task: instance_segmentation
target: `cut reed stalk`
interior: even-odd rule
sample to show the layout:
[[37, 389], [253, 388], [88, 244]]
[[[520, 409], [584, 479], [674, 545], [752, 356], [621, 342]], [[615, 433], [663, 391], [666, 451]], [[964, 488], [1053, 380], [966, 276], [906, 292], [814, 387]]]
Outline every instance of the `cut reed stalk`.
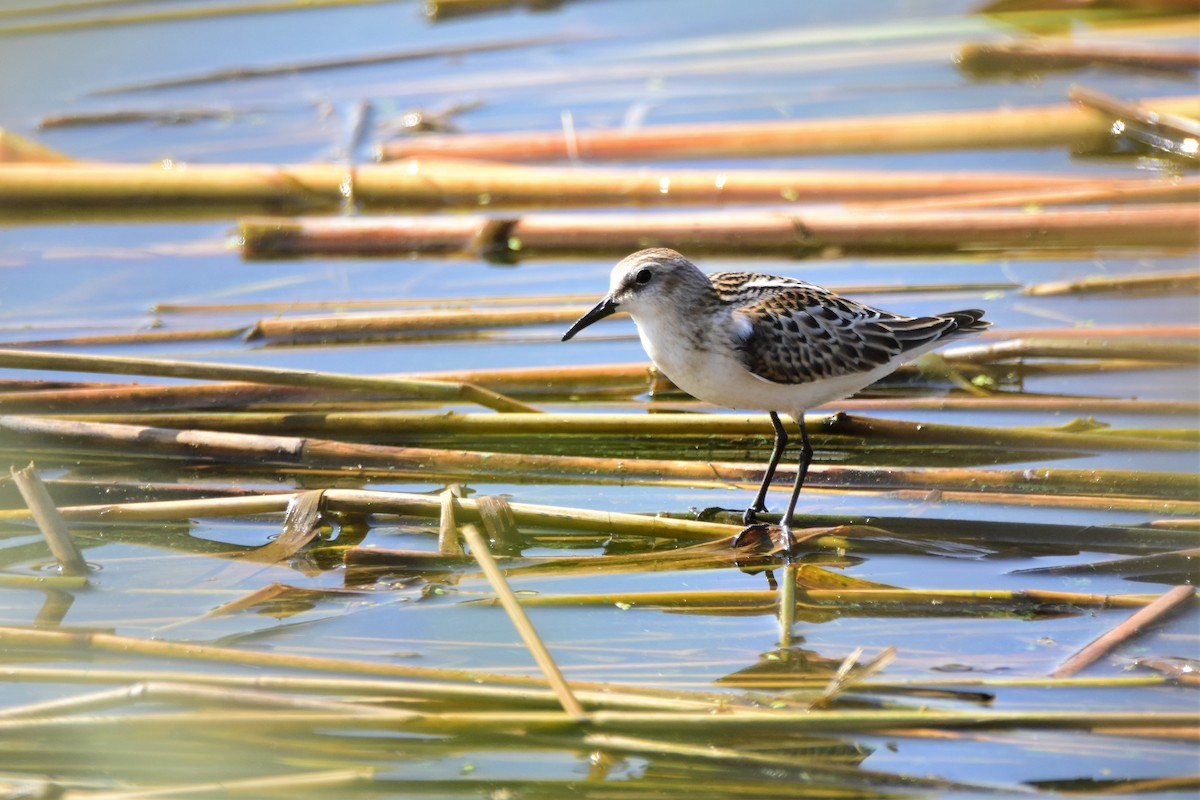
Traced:
[[[1043, 376], [1056, 376], [1060, 378], [1097, 373], [1136, 372], [1160, 371], [1166, 369], [1186, 369], [1194, 366], [1185, 359], [1172, 362], [1166, 360], [1105, 358], [1099, 355], [1092, 356], [1082, 355], [1075, 361], [1029, 360], [1021, 358], [1005, 361], [999, 360], [983, 365], [976, 365], [966, 362], [955, 364], [955, 370], [966, 380], [977, 374], [988, 375], [999, 380], [1020, 381]], [[939, 355], [932, 353], [925, 356]]]
[[1079, 280], [1044, 282], [1027, 287], [1023, 294], [1038, 296], [1051, 296], [1069, 294], [1120, 293], [1144, 296], [1149, 294], [1160, 295], [1171, 294], [1200, 293], [1200, 271], [1186, 271], [1149, 274], [1092, 277]]
[[59, 114], [40, 117], [37, 127], [40, 130], [134, 123], [173, 124], [188, 123], [212, 119], [228, 121], [252, 112], [252, 109], [235, 110], [229, 107], [220, 108], [196, 107], [176, 107], [172, 108], [137, 110], [132, 109], [78, 113]]
[[473, 525], [467, 525], [462, 527], [462, 534], [470, 549], [471, 554], [479, 565], [505, 611], [533, 656], [547, 682], [558, 698], [565, 712], [575, 720], [586, 720], [586, 714], [541, 638], [524, 611], [488, 548], [486, 540]]
[[[356, 469], [329, 467], [296, 467], [281, 465], [224, 462], [221, 466], [209, 467], [232, 479], [258, 482], [265, 479], [310, 482], [339, 480], [349, 474], [355, 480], [393, 481], [407, 479], [417, 482], [432, 481], [443, 484], [465, 480], [461, 475], [444, 475], [428, 469], [423, 472], [371, 467]], [[1117, 497], [1106, 494], [1102, 503], [1096, 503], [1094, 494], [1090, 505], [1086, 502], [1088, 495], [1056, 492], [1046, 493], [1031, 490], [995, 493], [996, 503], [1034, 508], [1102, 508], [1119, 511], [1136, 511], [1162, 516], [1189, 516], [1200, 512], [1200, 502], [1157, 498]], [[506, 483], [544, 485], [548, 483], [595, 483], [601, 485], [658, 485], [696, 489], [735, 489], [745, 491], [756, 488], [761, 478], [741, 484], [731, 484], [692, 478], [656, 477], [622, 479], [618, 477], [568, 478], [528, 474], [504, 476]], [[870, 487], [865, 485], [848, 488], [811, 486], [814, 499], [821, 494], [891, 498], [913, 504], [937, 505], [942, 502], [986, 503], [989, 496], [979, 490], [962, 489], [946, 491], [936, 488], [904, 492]], [[23, 519], [22, 512], [0, 511], [0, 519]], [[64, 453], [62, 464], [84, 465], [88, 460], [72, 460]], [[480, 484], [496, 476], [479, 476], [472, 481]], [[109, 460], [98, 452], [94, 460], [101, 463]], [[184, 472], [198, 468], [194, 465], [177, 467]], [[780, 491], [785, 487], [773, 483], [772, 490]], [[901, 476], [904, 480], [912, 480], [914, 473]], [[929, 482], [937, 480], [936, 475], [930, 475]]]
[[[463, 480], [513, 478], [611, 483], [681, 481], [690, 486], [747, 486], [761, 481], [763, 464], [498, 453], [348, 443], [323, 439], [239, 434], [80, 422], [0, 415], [0, 430], [45, 449], [94, 450], [107, 453], [120, 452], [128, 456], [246, 461], [312, 469], [353, 470], [355, 474], [420, 475], [423, 480]], [[816, 487], [878, 489], [919, 488], [949, 490], [1007, 491], [1160, 498], [1192, 497], [1196, 476], [1180, 473], [1121, 470], [917, 468], [817, 465], [810, 467], [808, 483]], [[792, 481], [791, 469], [783, 469], [776, 478], [776, 482]]]
[[126, 374], [229, 381], [233, 380], [289, 386], [371, 392], [396, 392], [437, 400], [461, 400], [476, 403], [501, 411], [536, 411], [529, 406], [473, 384], [465, 382], [445, 382], [342, 374], [304, 370], [109, 356], [56, 353], [39, 353], [16, 350], [0, 350], [0, 367], [46, 370]]
[[1193, 342], [1142, 342], [1130, 340], [1116, 341], [1101, 339], [1076, 339], [1058, 340], [1048, 337], [1042, 338], [1012, 339], [1004, 341], [959, 346], [942, 354], [947, 361], [955, 365], [984, 363], [991, 364], [1011, 359], [1056, 358], [1117, 360], [1130, 359], [1151, 363], [1157, 362], [1185, 365], [1200, 365], [1200, 344]]
[[241, 560], [263, 564], [275, 564], [296, 554], [319, 534], [324, 500], [324, 490], [309, 490], [297, 494], [289, 501], [285, 514], [281, 534], [266, 544], [246, 554]]
[[[517, 522], [524, 525], [672, 539], [720, 540], [736, 533], [742, 526], [625, 513], [519, 503], [511, 503], [510, 507]], [[59, 510], [69, 519], [90, 520], [113, 519], [149, 521], [275, 513], [283, 513], [297, 493], [258, 496], [65, 507]], [[327, 510], [336, 512], [397, 515], [436, 518], [441, 514], [441, 497], [412, 494], [360, 490], [326, 489], [324, 495]], [[455, 502], [456, 511], [475, 521], [480, 520], [477, 501], [459, 497]], [[23, 510], [0, 512], [0, 518], [21, 518], [29, 514]]]
[[[214, 672], [106, 669], [102, 671], [74, 668], [9, 667], [0, 668], [0, 679], [12, 682], [39, 682], [85, 684], [156, 682], [190, 683], [244, 690], [381, 698], [422, 703], [471, 704], [497, 704], [516, 708], [525, 707], [562, 708], [558, 698], [550, 689], [439, 680], [407, 680], [391, 677], [386, 679], [301, 677], [284, 675], [242, 675]], [[619, 688], [606, 685], [604, 689], [588, 688], [577, 693], [584, 703], [593, 708], [672, 711], [712, 709], [728, 704], [736, 706], [753, 704], [751, 700], [741, 700], [726, 693], [711, 693], [641, 689], [634, 687]], [[1142, 680], [1162, 682], [1162, 677], [1148, 676]]]
[[1132, 615], [1120, 624], [1094, 640], [1074, 654], [1049, 674], [1051, 678], [1067, 677], [1072, 675], [1098, 660], [1113, 649], [1176, 610], [1195, 596], [1195, 587], [1187, 585], [1174, 587]]
[[424, 5], [424, 12], [427, 18], [433, 21], [441, 21], [480, 14], [494, 13], [518, 7], [524, 7], [537, 10], [540, 0], [428, 0]]
[[[543, 704], [557, 699], [543, 679], [480, 671], [439, 668], [248, 650], [94, 633], [9, 627], [0, 627], [0, 643], [7, 648], [33, 648], [59, 652], [78, 650], [110, 653], [122, 658], [141, 655], [153, 658], [178, 659], [193, 663], [224, 663], [308, 672], [328, 672], [389, 678], [369, 691], [385, 694], [406, 693], [451, 699], [484, 699]], [[724, 694], [614, 687], [607, 683], [572, 681], [574, 692], [584, 703], [595, 708], [617, 707], [710, 710], [721, 707], [737, 708], [739, 701]], [[302, 691], [339, 691], [339, 683], [348, 679], [279, 678], [209, 674], [208, 678], [223, 685], [262, 688], [304, 687]], [[0, 676], [11, 673], [0, 667]], [[417, 686], [415, 680], [432, 682]], [[393, 683], [396, 678], [410, 681]]]
[[425, 714], [411, 711], [348, 714], [319, 712], [204, 711], [53, 717], [24, 720], [0, 720], [0, 733], [11, 736], [70, 731], [102, 736], [107, 730], [143, 733], [186, 730], [195, 732], [264, 729], [303, 730], [402, 730], [428, 734], [477, 734], [484, 731], [564, 733], [586, 728], [593, 731], [686, 733], [696, 736], [760, 734], [776, 731], [809, 733], [925, 730], [930, 729], [966, 730], [1028, 728], [1043, 730], [1083, 730], [1157, 727], [1169, 735], [1172, 728], [1186, 734], [1195, 727], [1195, 712], [1109, 711], [977, 710], [965, 711], [871, 709], [818, 711], [764, 710], [729, 713], [695, 713], [596, 711], [583, 724], [561, 711], [442, 712]]
[[[477, 311], [534, 305], [538, 307], [571, 305], [580, 306], [596, 301], [594, 293], [566, 294], [476, 295], [441, 298], [401, 297], [366, 299], [298, 300], [208, 304], [156, 303], [151, 309], [154, 314], [224, 314], [248, 312], [266, 312], [276, 315], [306, 311], [326, 311], [340, 313], [383, 309], [414, 310], [459, 309], [465, 317]], [[1025, 284], [1002, 281], [952, 281], [939, 283], [869, 284], [828, 284], [827, 288], [838, 293], [883, 294], [904, 294], [942, 292], [963, 293], [981, 293], [1021, 288]]]
[[[592, 294], [570, 294], [473, 295], [442, 298], [396, 296], [392, 297], [294, 300], [278, 301], [268, 300], [232, 303], [155, 303], [151, 309], [152, 313], [167, 315], [215, 315], [252, 312], [277, 315], [297, 312], [318, 311], [344, 313], [384, 309], [397, 310], [460, 309], [499, 309], [513, 306], [583, 304], [595, 298]], [[960, 290], [970, 287], [978, 287], [982, 290], [1018, 288], [1024, 284], [998, 282], [954, 284]]]
[[1058, 40], [1035, 39], [1010, 42], [990, 43], [968, 43], [960, 49], [956, 61], [960, 69], [978, 76], [990, 76], [998, 74], [1013, 74], [1040, 73], [1050, 70], [1072, 70], [1092, 66], [1147, 70], [1157, 72], [1189, 72], [1200, 69], [1200, 56], [1196, 52], [1160, 47], [1150, 47], [1122, 44], [1118, 45]]
[[68, 790], [60, 795], [61, 800], [149, 800], [166, 797], [196, 797], [212, 795], [236, 796], [241, 793], [245, 796], [275, 795], [280, 792], [297, 793], [289, 796], [302, 796], [312, 790], [322, 789], [326, 792], [335, 787], [349, 788], [352, 784], [368, 782], [375, 777], [376, 770], [372, 767], [356, 767], [347, 769], [321, 770], [248, 778], [238, 778], [205, 783], [177, 783], [170, 786], [138, 789], [132, 788], [109, 791], [92, 791]]
[[[15, 683], [47, 683], [80, 685], [127, 684], [143, 682], [187, 683], [247, 690], [375, 698], [413, 699], [436, 702], [482, 702], [555, 708], [560, 706], [551, 690], [425, 680], [308, 677], [277, 674], [242, 675], [218, 672], [207, 672], [109, 668], [99, 670], [82, 667], [50, 667], [7, 665], [0, 668], [0, 681]], [[1171, 685], [1172, 679], [1156, 674], [1053, 678], [1044, 676], [1007, 677], [932, 675], [926, 677], [902, 679], [873, 678], [854, 684], [854, 692], [889, 692], [921, 687], [973, 688], [1033, 687], [1063, 689], [1129, 688], [1155, 688]], [[611, 687], [612, 703], [593, 703], [590, 693], [583, 693], [591, 706], [638, 710], [696, 710], [718, 707], [721, 703], [752, 704], [753, 700], [721, 692], [670, 691]], [[795, 675], [791, 686], [819, 689], [829, 683], [826, 677]]]
[[443, 556], [449, 556], [453, 558], [464, 556], [464, 551], [459, 536], [459, 527], [455, 511], [457, 498], [463, 494], [459, 485], [452, 485], [444, 490], [440, 495], [440, 512], [438, 516], [439, 525], [438, 538], [438, 553]]
[[853, 410], [940, 410], [1001, 411], [1091, 413], [1116, 413], [1138, 415], [1194, 415], [1200, 412], [1200, 404], [1194, 401], [1148, 400], [1114, 397], [1105, 397], [1030, 395], [1011, 393], [998, 393], [983, 397], [948, 397], [854, 398], [837, 402], [838, 407]]
[[82, 576], [50, 575], [22, 575], [0, 574], [0, 586], [7, 588], [42, 589], [49, 590], [68, 590], [84, 589], [89, 586], [89, 578]]
[[1114, 204], [1157, 202], [1197, 202], [1200, 191], [1200, 180], [1193, 178], [1183, 178], [1171, 185], [1114, 186], [1068, 187], [1026, 190], [1019, 192], [988, 192], [943, 196], [933, 196], [911, 199], [880, 201], [864, 205], [870, 209], [884, 209], [894, 211], [937, 210], [1016, 207], [1026, 209], [1057, 205]]
[[[260, 412], [256, 413], [107, 415], [101, 418], [78, 416], [60, 418], [116, 424], [149, 425], [166, 428], [286, 435], [314, 435], [332, 439], [386, 438], [415, 444], [421, 440], [464, 437], [543, 438], [550, 436], [694, 437], [770, 437], [772, 428], [766, 416], [743, 414], [657, 414], [643, 415], [610, 413], [468, 414], [407, 414], [365, 412], [296, 414]], [[1139, 431], [1086, 432], [951, 425], [852, 415], [841, 412], [831, 415], [807, 415], [806, 426], [812, 434], [877, 441], [1017, 449], [1162, 450], [1192, 450], [1196, 444], [1191, 438], [1138, 435]]]
[[[221, 383], [202, 385], [166, 386], [113, 385], [75, 388], [37, 388], [17, 387], [15, 391], [0, 392], [0, 410], [11, 413], [40, 414], [68, 413], [77, 414], [198, 409], [293, 408], [307, 412], [319, 412], [323, 407], [343, 411], [350, 407], [384, 406], [394, 410], [398, 402], [396, 394], [342, 391], [239, 383]], [[405, 378], [475, 382], [511, 396], [564, 397], [590, 396], [593, 400], [626, 399], [645, 393], [656, 373], [648, 363], [547, 367], [509, 368], [410, 374]], [[1200, 403], [1189, 400], [1140, 400], [1131, 398], [1037, 395], [1004, 392], [983, 396], [860, 397], [838, 401], [835, 408], [847, 410], [1013, 410], [1029, 412], [1046, 412], [1193, 415], [1200, 413]]]
[[[1035, 107], [744, 123], [714, 123], [652, 126], [635, 130], [572, 130], [569, 139], [564, 131], [437, 135], [386, 143], [381, 150], [382, 158], [391, 159], [430, 155], [517, 161], [552, 161], [575, 157], [585, 161], [649, 159], [653, 160], [929, 151], [968, 149], [1070, 146], [1083, 147], [1101, 142], [1110, 136], [1111, 116], [1070, 103]], [[1200, 116], [1200, 97], [1183, 96], [1146, 99], [1145, 104], [1160, 111], [1187, 116]]]
[[[328, 316], [263, 318], [254, 324], [237, 328], [159, 331], [16, 340], [0, 345], [25, 348], [36, 346], [88, 346], [102, 344], [138, 344], [235, 339], [250, 341], [265, 339], [297, 340], [318, 339], [325, 343], [338, 340], [356, 341], [368, 338], [415, 336], [425, 338], [440, 331], [474, 331], [489, 328], [509, 328], [573, 322], [591, 306], [580, 304], [571, 306], [504, 309], [421, 310], [386, 313], [342, 313]], [[1129, 291], [1140, 295], [1200, 291], [1200, 277], [1190, 273], [1166, 273], [1159, 276], [1102, 279], [1042, 284], [1027, 289], [1026, 294], [1054, 294], [1070, 292]], [[1075, 338], [1107, 336], [1169, 338], [1196, 337], [1197, 326], [1155, 326], [1138, 328], [1010, 329], [1002, 333], [1007, 337], [1044, 336]], [[996, 286], [959, 286], [962, 291], [985, 291]], [[853, 290], [860, 293], [878, 293], [878, 287], [860, 287]], [[939, 287], [914, 287], [907, 291], [936, 291]], [[1000, 335], [1000, 331], [983, 334], [994, 339]], [[1012, 284], [1000, 288], [1017, 288]]]
[[4, 128], [0, 128], [0, 165], [7, 166], [18, 163], [41, 164], [60, 164], [74, 163], [73, 159], [62, 153], [14, 133]]
[[641, 754], [657, 763], [664, 758], [679, 759], [701, 770], [707, 770], [716, 765], [728, 765], [743, 769], [762, 770], [787, 781], [789, 772], [802, 776], [806, 787], [820, 794], [820, 781], [836, 781], [836, 789], [829, 792], [836, 795], [848, 785], [866, 785], [875, 790], [882, 786], [906, 787], [911, 789], [944, 790], [988, 793], [996, 791], [997, 787], [940, 779], [935, 777], [911, 775], [865, 769], [860, 764], [842, 765], [818, 756], [802, 756], [757, 752], [749, 748], [719, 747], [711, 742], [700, 744], [682, 742], [676, 737], [651, 739], [610, 734], [585, 733], [582, 740], [588, 747], [606, 751]]
[[316, 710], [350, 713], [377, 713], [384, 710], [371, 705], [327, 700], [295, 697], [286, 694], [255, 689], [223, 687], [219, 689], [206, 685], [182, 682], [139, 681], [130, 685], [72, 696], [0, 709], [0, 719], [15, 719], [76, 714], [131, 705], [142, 702], [184, 703], [190, 705], [288, 709], [293, 710]]
[[389, 2], [391, 0], [259, 0], [252, 2], [215, 4], [96, 17], [88, 16], [71, 19], [11, 24], [0, 27], [0, 36], [16, 36], [73, 30], [145, 24], [154, 22], [175, 21], [308, 9]]
[[[426, 334], [446, 330], [470, 330], [570, 323], [584, 314], [593, 305], [580, 303], [557, 307], [551, 306], [510, 309], [473, 308], [408, 311], [389, 313], [340, 314], [310, 317], [275, 317], [262, 319], [249, 328], [236, 329], [249, 340], [261, 338], [320, 338], [325, 341], [341, 337], [356, 338], [386, 334]], [[1083, 281], [1040, 284], [1026, 289], [1025, 294], [1052, 294], [1089, 291], [1129, 291], [1141, 294], [1188, 291], [1193, 285], [1200, 289], [1200, 274], [1175, 272], [1152, 276], [1130, 276], [1126, 278], [1090, 279]], [[1012, 329], [984, 334], [985, 338], [1069, 338], [1109, 336], [1119, 338], [1196, 338], [1200, 333], [1200, 327], [1191, 325], [1172, 326]], [[190, 339], [194, 332], [178, 331], [174, 338]], [[124, 341], [139, 342], [141, 334], [129, 334]], [[87, 344], [82, 336], [63, 341]], [[206, 338], [210, 331], [195, 331], [197, 337]], [[856, 288], [855, 293], [870, 293]]]
[[248, 332], [246, 326], [236, 328], [166, 331], [140, 331], [129, 333], [86, 335], [78, 336], [0, 341], [0, 347], [18, 347], [23, 348], [49, 346], [87, 346], [121, 344], [159, 344], [163, 343], [234, 340], [244, 337]]
[[[525, 556], [504, 563], [505, 575], [543, 578], [582, 575], [623, 574], [720, 568], [734, 565], [745, 566], [757, 559], [765, 568], [774, 563], [770, 556], [762, 556], [750, 547], [733, 547], [733, 536], [700, 544], [619, 555], [558, 557], [554, 556], [531, 557]], [[347, 564], [374, 566], [410, 573], [443, 572], [448, 568], [465, 566], [462, 557], [448, 557], [423, 551], [393, 550], [372, 547], [348, 549], [345, 556]], [[885, 585], [854, 578], [809, 564], [789, 571], [781, 586], [786, 590], [788, 578], [793, 584], [813, 588], [892, 588]], [[864, 526], [836, 526], [832, 527], [797, 529], [798, 538], [814, 547], [825, 547], [833, 541], [844, 542], [861, 536], [888, 537], [886, 532]], [[459, 573], [460, 581], [478, 577], [468, 573]], [[540, 538], [562, 538], [551, 534]]]
[[11, 475], [58, 564], [63, 575], [67, 577], [85, 577], [91, 573], [79, 548], [73, 539], [64, 518], [59, 512], [31, 462], [24, 470], [10, 469]]
[[1193, 162], [1200, 156], [1197, 150], [1198, 138], [1200, 134], [1200, 114], [1177, 114], [1164, 109], [1149, 109], [1135, 102], [1130, 102], [1087, 87], [1072, 85], [1067, 93], [1070, 98], [1084, 107], [1106, 115], [1114, 122], [1114, 130], [1137, 141], [1150, 142], [1157, 149]]
[[890, 497], [909, 502], [927, 504], [958, 503], [1019, 506], [1048, 509], [1055, 508], [1140, 512], [1175, 516], [1200, 513], [1200, 501], [1172, 500], [1151, 500], [1110, 496], [1099, 499], [1095, 496], [995, 492], [981, 493], [977, 491], [944, 491], [935, 489], [926, 491], [916, 490], [899, 490], [887, 493]]
[[[456, 58], [468, 55], [567, 43], [577, 40], [581, 37], [555, 35], [479, 42], [467, 44], [437, 45], [332, 59], [321, 59], [282, 63], [259, 67], [241, 67], [227, 68], [175, 78], [135, 83], [109, 87], [91, 92], [92, 95], [107, 95], [193, 86], [284, 75], [290, 76], [303, 73], [433, 59]], [[361, 2], [380, 2], [384, 0], [357, 0]]]
[[1073, 564], [1050, 567], [1036, 567], [1016, 570], [1011, 574], [1066, 575], [1109, 575], [1138, 576], [1186, 571], [1192, 568], [1192, 559], [1200, 559], [1200, 548], [1188, 548], [1144, 556], [1138, 556], [1119, 558], [1096, 562]]
[[[799, 607], [835, 610], [844, 615], [859, 616], [906, 614], [917, 608], [930, 615], [992, 613], [998, 611], [1021, 613], [1076, 611], [1081, 609], [1140, 608], [1154, 601], [1153, 595], [1108, 595], [1032, 590], [946, 590], [856, 589], [805, 589], [797, 591]], [[535, 606], [579, 606], [688, 610], [739, 609], [773, 613], [778, 604], [778, 593], [771, 591], [740, 591], [699, 590], [662, 592], [620, 592], [592, 594], [520, 596], [521, 604]], [[470, 603], [485, 603], [493, 601], [475, 600]]]
[[[103, 385], [95, 387], [61, 388], [56, 384], [35, 392], [22, 384], [12, 391], [0, 395], [0, 408], [8, 410], [14, 407], [34, 413], [77, 411], [88, 407], [113, 410], [122, 408], [223, 407], [244, 407], [263, 404], [297, 402], [309, 409], [322, 402], [336, 403], [342, 409], [350, 400], [385, 402], [393, 408], [397, 399], [415, 399], [418, 395], [390, 391], [368, 392], [245, 383], [219, 383], [194, 386]], [[474, 375], [493, 385], [505, 384], [507, 393], [540, 394], [559, 392], [574, 394], [587, 391], [605, 390], [618, 391], [624, 395], [642, 393], [649, 385], [654, 371], [647, 363], [613, 365], [573, 365], [552, 367], [489, 369], [438, 373], [439, 377], [425, 378], [414, 375], [398, 375], [400, 379], [430, 380], [443, 383], [463, 382], [457, 375]]]
[[395, 164], [358, 165], [352, 168], [337, 164], [190, 164], [183, 168], [122, 164], [41, 164], [26, 160], [0, 167], [0, 218], [17, 219], [86, 211], [128, 218], [142, 210], [157, 215], [172, 211], [183, 215], [213, 209], [250, 213], [335, 211], [344, 200], [342, 186], [352, 177], [356, 202], [368, 211], [449, 209], [586, 207], [617, 204], [667, 206], [687, 204], [754, 203], [784, 204], [947, 196], [959, 194], [1041, 192], [1187, 194], [1187, 190], [1157, 179], [1115, 179], [995, 172], [880, 172], [726, 169], [593, 169], [538, 167], [426, 157]]
[[338, 337], [358, 337], [385, 334], [417, 333], [424, 335], [438, 331], [555, 324], [567, 325], [579, 318], [589, 308], [584, 306], [570, 306], [559, 308], [533, 308], [498, 310], [438, 310], [384, 314], [341, 314], [334, 316], [310, 317], [279, 317], [259, 320], [248, 332], [247, 339], [281, 339], [320, 338], [326, 341]]
[[1022, 211], [878, 212], [812, 210], [808, 212], [702, 212], [647, 215], [615, 213], [588, 215], [534, 213], [508, 218], [473, 215], [454, 217], [353, 217], [245, 218], [238, 223], [245, 258], [278, 258], [317, 255], [393, 256], [410, 253], [473, 253], [503, 261], [577, 254], [620, 256], [647, 246], [664, 246], [695, 254], [810, 257], [834, 253], [847, 256], [910, 253], [989, 252], [1070, 249], [1093, 251], [1099, 248], [1195, 249], [1200, 243], [1194, 204], [1153, 204], [1116, 209], [1048, 210], [1033, 215]]

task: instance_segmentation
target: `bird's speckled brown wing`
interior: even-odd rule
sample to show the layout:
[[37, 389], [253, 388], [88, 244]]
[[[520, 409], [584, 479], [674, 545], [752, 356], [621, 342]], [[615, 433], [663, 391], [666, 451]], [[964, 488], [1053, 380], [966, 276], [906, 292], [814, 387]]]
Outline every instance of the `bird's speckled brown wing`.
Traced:
[[827, 290], [795, 279], [744, 273], [719, 273], [710, 277], [721, 301], [732, 305], [737, 332], [735, 344], [748, 371], [768, 381], [783, 384], [801, 384], [821, 379], [866, 372], [900, 360], [904, 353], [953, 334], [961, 327], [965, 333], [978, 318], [978, 312], [958, 312], [944, 316], [911, 318], [894, 315], [839, 296]]

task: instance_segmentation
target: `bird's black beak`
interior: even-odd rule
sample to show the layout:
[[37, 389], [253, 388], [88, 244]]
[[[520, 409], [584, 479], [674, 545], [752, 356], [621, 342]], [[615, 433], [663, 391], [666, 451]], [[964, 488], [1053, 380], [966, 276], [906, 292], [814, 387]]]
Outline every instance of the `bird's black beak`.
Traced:
[[579, 331], [597, 321], [618, 312], [618, 304], [610, 297], [604, 297], [597, 305], [576, 321], [562, 337], [562, 342], [570, 339]]

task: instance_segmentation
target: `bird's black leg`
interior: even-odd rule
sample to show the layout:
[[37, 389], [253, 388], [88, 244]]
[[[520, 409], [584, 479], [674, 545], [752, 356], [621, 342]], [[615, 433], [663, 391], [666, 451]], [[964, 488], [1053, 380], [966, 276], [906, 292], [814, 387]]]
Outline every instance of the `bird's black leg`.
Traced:
[[786, 553], [790, 554], [794, 544], [794, 540], [791, 530], [791, 520], [813, 455], [813, 451], [806, 431], [803, 412], [794, 418], [800, 430], [802, 445], [799, 464], [791, 496], [785, 512], [781, 520], [781, 526], [783, 533], [783, 542]]
[[777, 413], [772, 410], [770, 417], [775, 433], [775, 439], [772, 453], [762, 482], [752, 505], [746, 509], [743, 515], [743, 524], [747, 526], [754, 524], [758, 513], [766, 512], [765, 497], [785, 448], [788, 442], [788, 437], [784, 427]]

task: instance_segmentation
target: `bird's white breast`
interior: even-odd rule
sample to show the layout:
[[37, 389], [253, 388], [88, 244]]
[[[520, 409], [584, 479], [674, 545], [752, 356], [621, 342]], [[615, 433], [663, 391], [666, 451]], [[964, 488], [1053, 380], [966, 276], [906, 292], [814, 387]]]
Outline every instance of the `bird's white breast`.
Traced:
[[814, 406], [853, 394], [894, 369], [891, 364], [869, 372], [851, 374], [807, 384], [777, 384], [752, 374], [743, 363], [736, 348], [739, 319], [731, 314], [716, 318], [706, 327], [698, 328], [696, 319], [668, 321], [663, 314], [639, 314], [635, 319], [642, 345], [656, 366], [679, 388], [696, 398], [722, 407], [783, 412], [794, 416]]

